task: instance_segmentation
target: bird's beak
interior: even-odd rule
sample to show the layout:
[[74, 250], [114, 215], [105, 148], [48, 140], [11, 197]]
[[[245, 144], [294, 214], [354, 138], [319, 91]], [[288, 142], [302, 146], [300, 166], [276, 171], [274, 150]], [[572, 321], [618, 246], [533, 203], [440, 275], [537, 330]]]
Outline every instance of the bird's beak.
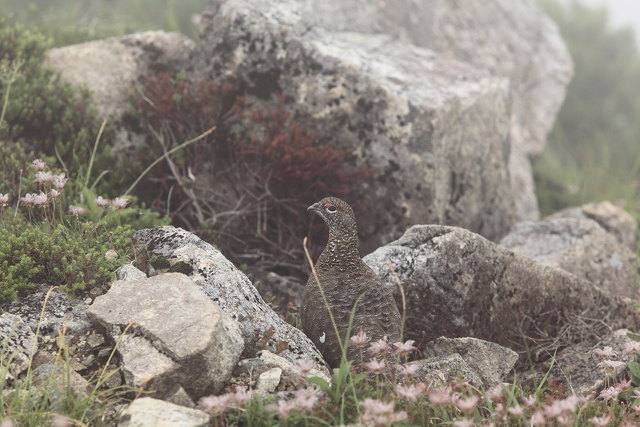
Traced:
[[315, 203], [307, 208], [307, 212], [312, 212], [318, 214], [319, 216], [322, 210], [321, 207], [319, 203]]

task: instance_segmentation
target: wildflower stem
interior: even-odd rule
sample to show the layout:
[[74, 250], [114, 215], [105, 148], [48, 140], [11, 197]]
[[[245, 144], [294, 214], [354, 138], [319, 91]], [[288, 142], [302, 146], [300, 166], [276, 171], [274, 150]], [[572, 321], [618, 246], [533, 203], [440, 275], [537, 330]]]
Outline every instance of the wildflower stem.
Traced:
[[89, 164], [88, 169], [86, 173], [84, 187], [87, 188], [91, 173], [93, 164], [96, 154], [100, 139], [106, 125], [107, 121], [105, 118], [102, 123], [95, 141], [92, 154], [89, 160]]
[[168, 151], [159, 157], [155, 160], [142, 172], [125, 192], [124, 191], [124, 196], [128, 195], [139, 182], [154, 166], [165, 158], [177, 151], [183, 148], [204, 138], [213, 132], [217, 128], [214, 126], [200, 135], [177, 146]]

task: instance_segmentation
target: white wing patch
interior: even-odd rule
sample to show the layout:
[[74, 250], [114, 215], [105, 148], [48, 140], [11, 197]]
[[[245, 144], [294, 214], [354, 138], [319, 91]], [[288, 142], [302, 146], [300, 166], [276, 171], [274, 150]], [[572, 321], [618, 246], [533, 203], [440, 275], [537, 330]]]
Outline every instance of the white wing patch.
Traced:
[[323, 332], [323, 333], [319, 338], [320, 343], [324, 343], [326, 339], [326, 333]]

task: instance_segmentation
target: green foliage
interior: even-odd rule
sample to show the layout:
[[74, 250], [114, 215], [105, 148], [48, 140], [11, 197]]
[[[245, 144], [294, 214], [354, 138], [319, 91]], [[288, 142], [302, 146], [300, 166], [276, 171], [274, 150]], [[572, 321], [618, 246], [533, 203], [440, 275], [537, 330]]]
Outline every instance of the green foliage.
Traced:
[[35, 224], [19, 219], [15, 221], [0, 223], [0, 303], [15, 298], [19, 292], [27, 290], [43, 283], [58, 286], [67, 291], [72, 292], [91, 287], [104, 285], [110, 281], [116, 268], [132, 259], [131, 238], [133, 230], [130, 226], [120, 226], [110, 229], [103, 224], [77, 221], [69, 226], [59, 224], [48, 230], [48, 224]]
[[[20, 147], [25, 152], [34, 152], [41, 156], [55, 157], [62, 163], [68, 175], [73, 177], [84, 176], [87, 172], [88, 161], [93, 155], [94, 165], [90, 180], [92, 184], [103, 171], [115, 170], [109, 151], [113, 141], [113, 129], [107, 125], [102, 136], [102, 142], [94, 156], [92, 152], [96, 136], [101, 126], [95, 112], [90, 106], [90, 96], [87, 90], [78, 91], [66, 83], [62, 82], [57, 74], [42, 65], [45, 50], [50, 43], [43, 36], [0, 20], [0, 62], [12, 64], [19, 60], [22, 64], [17, 77], [10, 87], [7, 83], [0, 85], [0, 98], [4, 100], [3, 107], [6, 111], [0, 139], [0, 147], [6, 151], [9, 144]], [[115, 195], [124, 180], [130, 177], [125, 165], [121, 165], [112, 175], [108, 184], [104, 180], [98, 188], [110, 195]], [[4, 98], [10, 88], [10, 97]]]
[[558, 24], [575, 64], [575, 76], [568, 89], [566, 100], [550, 137], [548, 146], [534, 168], [541, 210], [544, 215], [567, 206], [606, 199], [623, 203], [628, 210], [639, 212], [640, 208], [638, 201], [640, 162], [638, 151], [640, 136], [640, 99], [637, 95], [640, 85], [640, 57], [632, 29], [611, 29], [605, 8], [592, 8], [576, 0], [566, 3], [555, 0], [540, 0], [541, 4]]
[[178, 31], [195, 39], [197, 36], [195, 27], [191, 21], [192, 15], [203, 10], [209, 0], [84, 0], [80, 2], [71, 0], [35, 0], [27, 2], [17, 2], [13, 0], [0, 0], [0, 15], [31, 28], [35, 28], [53, 39], [54, 46], [61, 46], [95, 39], [121, 35], [137, 31], [163, 29], [167, 31]]

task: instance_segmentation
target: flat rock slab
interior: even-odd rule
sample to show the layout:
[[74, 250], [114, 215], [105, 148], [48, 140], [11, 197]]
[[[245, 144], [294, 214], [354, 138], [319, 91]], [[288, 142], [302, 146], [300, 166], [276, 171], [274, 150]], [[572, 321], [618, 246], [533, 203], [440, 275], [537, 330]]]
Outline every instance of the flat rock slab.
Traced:
[[474, 337], [497, 343], [517, 351], [557, 348], [580, 340], [585, 337], [608, 333], [608, 327], [621, 327], [632, 322], [632, 310], [620, 297], [614, 296], [590, 282], [559, 269], [548, 267], [493, 243], [470, 231], [454, 227], [422, 225], [412, 227], [398, 240], [378, 249], [363, 259], [384, 281], [397, 287], [398, 282], [404, 287], [407, 303], [406, 336], [422, 343], [441, 337]]
[[433, 222], [461, 225], [491, 238], [501, 237], [515, 221], [515, 204], [509, 176], [510, 127], [509, 86], [507, 78], [492, 76], [471, 65], [414, 45], [400, 42], [390, 36], [331, 30], [304, 15], [306, 10], [301, 1], [217, 0], [201, 16], [202, 63], [193, 68], [204, 79], [230, 78], [258, 97], [276, 102], [280, 93], [288, 100], [286, 107], [295, 121], [311, 131], [318, 140], [335, 141], [338, 148], [353, 151], [356, 156], [354, 166], [366, 166], [375, 172], [371, 179], [361, 179], [350, 185], [350, 190], [361, 206], [359, 220], [363, 249], [368, 251], [399, 235], [409, 226], [416, 223]]
[[[238, 360], [243, 349], [243, 340], [237, 325], [185, 275], [177, 273], [169, 273], [141, 280], [115, 281], [107, 293], [97, 298], [88, 310], [89, 317], [110, 331], [114, 326], [122, 329], [133, 323], [153, 348], [180, 367], [173, 376], [183, 375], [180, 384], [196, 398], [211, 389], [217, 391], [223, 387]], [[135, 346], [125, 344], [124, 349], [136, 350]], [[160, 356], [149, 354], [149, 363]], [[139, 358], [131, 354], [132, 359], [139, 362]]]
[[508, 235], [501, 240], [500, 244], [520, 254], [552, 267], [560, 268], [592, 282], [602, 289], [612, 294], [634, 298], [638, 297], [638, 259], [635, 253], [591, 219], [567, 218], [549, 218], [542, 221], [528, 221], [517, 224]]
[[266, 347], [274, 351], [282, 350], [279, 354], [293, 363], [301, 359], [315, 360], [317, 369], [328, 375], [326, 364], [318, 350], [303, 332], [287, 323], [267, 305], [249, 279], [216, 249], [193, 234], [179, 228], [165, 226], [141, 230], [135, 233], [135, 237], [139, 242], [144, 243], [151, 254], [165, 258], [175, 270], [183, 271], [226, 313], [239, 324], [245, 347], [244, 356], [251, 357], [256, 352], [256, 342], [263, 339], [266, 332], [272, 329], [273, 333], [267, 340]]
[[173, 427], [177, 426], [184, 427], [204, 427], [209, 426], [210, 416], [202, 411], [181, 406], [171, 403], [156, 399], [145, 397], [133, 401], [123, 412], [118, 422], [118, 427]]
[[453, 354], [459, 354], [463, 359], [477, 374], [482, 380], [485, 386], [490, 386], [504, 381], [506, 377], [513, 369], [518, 359], [518, 354], [512, 350], [494, 343], [470, 337], [456, 338], [451, 338], [441, 337], [426, 344], [424, 348], [424, 358], [443, 357]]

